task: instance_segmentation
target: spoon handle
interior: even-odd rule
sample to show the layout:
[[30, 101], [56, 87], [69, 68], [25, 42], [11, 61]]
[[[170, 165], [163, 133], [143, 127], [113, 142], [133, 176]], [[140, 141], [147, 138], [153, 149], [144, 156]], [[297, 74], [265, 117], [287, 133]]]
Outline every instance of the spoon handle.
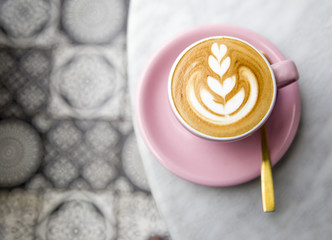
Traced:
[[272, 171], [269, 152], [268, 145], [266, 130], [266, 126], [264, 124], [261, 130], [261, 135], [262, 153], [261, 174], [261, 182], [262, 200], [263, 208], [264, 212], [270, 212], [275, 211], [275, 204], [274, 189], [273, 182]]

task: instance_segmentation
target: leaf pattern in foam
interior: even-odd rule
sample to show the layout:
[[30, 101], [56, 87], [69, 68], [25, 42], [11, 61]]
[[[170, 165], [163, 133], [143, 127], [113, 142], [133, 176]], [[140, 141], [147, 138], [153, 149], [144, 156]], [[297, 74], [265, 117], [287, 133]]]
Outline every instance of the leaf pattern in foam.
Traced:
[[212, 52], [217, 59], [220, 64], [221, 59], [223, 58], [227, 51], [227, 47], [225, 45], [221, 44], [219, 48], [217, 43], [214, 43], [211, 48]]
[[225, 108], [225, 114], [230, 114], [234, 112], [240, 107], [244, 100], [245, 96], [245, 92], [243, 88], [241, 88], [241, 89], [238, 93], [225, 103], [224, 110]]
[[221, 61], [222, 59], [225, 55], [227, 51], [227, 47], [225, 45], [221, 44], [219, 48], [217, 43], [214, 43], [211, 48], [213, 55], [210, 55], [208, 61], [210, 68], [221, 77], [224, 75], [224, 74], [228, 69], [230, 65], [230, 57], [225, 58], [223, 61]]
[[211, 93], [205, 90], [202, 90], [201, 93], [201, 97], [202, 101], [208, 108], [209, 109], [215, 113], [219, 114], [224, 115], [225, 113], [224, 105], [220, 103], [217, 103], [214, 99], [214, 98], [211, 94]]
[[210, 76], [208, 76], [207, 81], [209, 88], [217, 94], [225, 98], [226, 95], [234, 88], [236, 81], [235, 76], [230, 77], [224, 80], [222, 85], [217, 79], [216, 79]]
[[[213, 55], [210, 55], [208, 61], [210, 67], [214, 72], [220, 76], [219, 80], [211, 76], [207, 76], [207, 83], [209, 87], [212, 91], [220, 96], [225, 99], [226, 95], [230, 93], [234, 88], [236, 84], [236, 77], [235, 75], [224, 80], [223, 81], [223, 76], [230, 66], [231, 60], [229, 56], [225, 57], [227, 51], [227, 47], [222, 44], [218, 47], [218, 43], [214, 43], [211, 48]], [[242, 87], [233, 97], [223, 104], [216, 101], [213, 96], [209, 91], [203, 89], [200, 94], [201, 95], [201, 99], [205, 106], [215, 113], [223, 115], [227, 115], [231, 114], [237, 110], [242, 104], [245, 98], [245, 92]]]
[[224, 74], [228, 69], [230, 65], [230, 57], [228, 57], [221, 62], [221, 64], [218, 62], [216, 58], [211, 55], [209, 57], [209, 65], [211, 69], [221, 77], [224, 75]]
[[203, 102], [209, 109], [215, 113], [223, 115], [227, 115], [231, 114], [237, 110], [242, 104], [244, 100], [245, 96], [245, 93], [243, 88], [241, 88], [241, 90], [229, 100], [224, 104], [219, 103], [215, 102], [215, 101], [213, 97], [208, 91], [204, 90], [202, 90], [201, 94], [201, 98]]

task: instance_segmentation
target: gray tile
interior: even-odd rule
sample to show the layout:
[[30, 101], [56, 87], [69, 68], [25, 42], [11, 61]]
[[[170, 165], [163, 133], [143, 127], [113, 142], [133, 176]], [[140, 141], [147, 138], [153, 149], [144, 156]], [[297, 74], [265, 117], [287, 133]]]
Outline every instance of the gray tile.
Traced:
[[[132, 123], [132, 111], [129, 100], [126, 67], [126, 23], [129, 2], [120, 0], [75, 1], [57, 0], [5, 0], [0, 2], [0, 130], [7, 128], [9, 119], [15, 119], [13, 138], [23, 146], [33, 144], [38, 157], [15, 165], [15, 161], [22, 159], [17, 157], [20, 153], [19, 148], [14, 144], [5, 143], [3, 130], [0, 135], [0, 215], [0, 239], [58, 239], [144, 239], [155, 236], [167, 236], [166, 229], [153, 200], [138, 153]], [[35, 137], [25, 138], [27, 126], [39, 138], [37, 146]], [[13, 161], [7, 161], [9, 156], [14, 156]]]

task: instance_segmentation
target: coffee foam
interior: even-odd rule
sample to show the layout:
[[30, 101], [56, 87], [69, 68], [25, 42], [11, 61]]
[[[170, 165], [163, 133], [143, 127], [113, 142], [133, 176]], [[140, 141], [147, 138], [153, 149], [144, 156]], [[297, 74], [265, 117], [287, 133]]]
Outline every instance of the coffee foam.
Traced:
[[262, 120], [269, 110], [273, 100], [274, 86], [272, 77], [268, 66], [263, 57], [254, 49], [250, 46], [239, 40], [230, 38], [213, 38], [201, 42], [188, 50], [181, 58], [177, 64], [173, 72], [171, 85], [172, 96], [176, 109], [185, 122], [198, 131], [213, 137], [231, 137], [240, 135], [248, 131], [254, 127]]

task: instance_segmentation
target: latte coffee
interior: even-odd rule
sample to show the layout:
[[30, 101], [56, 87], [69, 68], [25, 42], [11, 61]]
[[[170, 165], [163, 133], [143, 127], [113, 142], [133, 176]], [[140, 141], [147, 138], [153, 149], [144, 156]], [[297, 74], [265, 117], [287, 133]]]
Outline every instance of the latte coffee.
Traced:
[[185, 126], [198, 132], [199, 134], [214, 138], [225, 138], [229, 139], [236, 138], [243, 136], [259, 125], [269, 114], [273, 106], [277, 89], [273, 73], [268, 62], [262, 54], [249, 44], [239, 39], [228, 37], [216, 37], [203, 40], [187, 48], [178, 58], [174, 64], [170, 74], [169, 87], [170, 102], [175, 113]]

